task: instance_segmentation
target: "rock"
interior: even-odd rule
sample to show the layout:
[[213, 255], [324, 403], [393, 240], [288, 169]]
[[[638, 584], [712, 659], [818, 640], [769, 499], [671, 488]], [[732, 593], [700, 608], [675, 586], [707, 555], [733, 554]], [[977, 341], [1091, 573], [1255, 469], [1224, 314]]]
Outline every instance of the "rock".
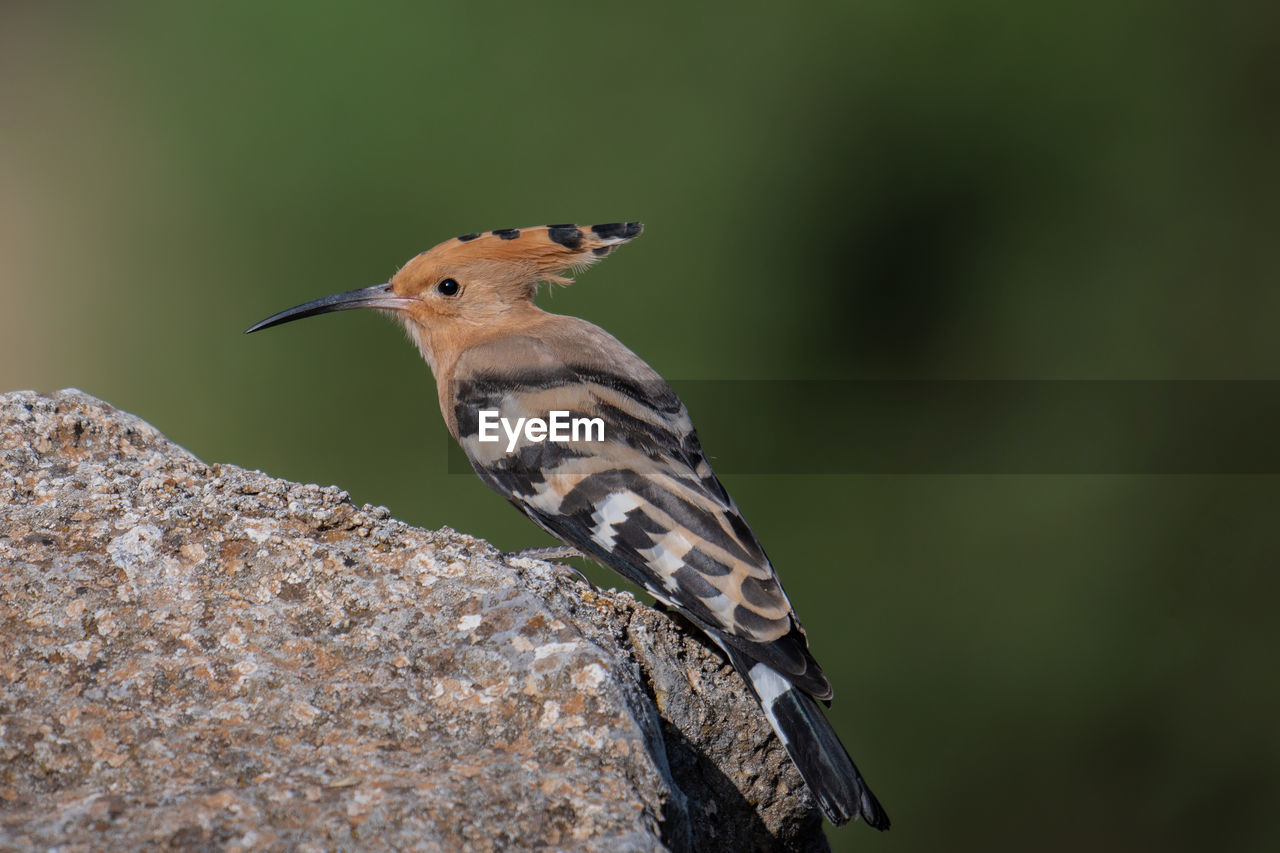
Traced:
[[354, 506], [338, 488], [294, 484], [228, 465], [206, 465], [138, 419], [73, 389], [48, 396], [21, 391], [0, 398], [0, 849], [133, 850], [165, 846], [205, 849], [493, 849], [539, 847], [618, 850], [827, 849], [820, 822], [801, 780], [735, 673], [686, 626], [620, 592], [596, 590], [564, 565], [504, 557], [483, 541], [450, 530], [426, 531], [396, 521], [382, 508]]

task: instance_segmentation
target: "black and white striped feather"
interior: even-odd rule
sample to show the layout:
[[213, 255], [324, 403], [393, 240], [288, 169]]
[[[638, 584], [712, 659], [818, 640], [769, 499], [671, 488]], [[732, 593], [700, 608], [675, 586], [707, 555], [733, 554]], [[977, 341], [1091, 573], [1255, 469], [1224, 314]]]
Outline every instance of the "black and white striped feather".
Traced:
[[[814, 700], [830, 702], [832, 687], [809, 651], [805, 634], [759, 541], [712, 470], [682, 402], [655, 372], [604, 331], [577, 319], [571, 355], [541, 337], [508, 337], [464, 354], [449, 390], [458, 439], [480, 477], [548, 533], [613, 569], [686, 616], [718, 643], [750, 686], [826, 816], [837, 826], [859, 816], [876, 828], [887, 829], [889, 821]], [[523, 439], [508, 453], [506, 436], [496, 443], [479, 441], [479, 417], [482, 410], [496, 410], [503, 418], [548, 418], [551, 411], [604, 420], [604, 441], [534, 442]]]

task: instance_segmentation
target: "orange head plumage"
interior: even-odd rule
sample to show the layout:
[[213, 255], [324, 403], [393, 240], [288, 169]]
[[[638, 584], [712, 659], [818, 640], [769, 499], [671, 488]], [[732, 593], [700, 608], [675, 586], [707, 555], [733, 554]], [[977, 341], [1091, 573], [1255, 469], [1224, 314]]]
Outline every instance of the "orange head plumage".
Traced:
[[411, 259], [386, 283], [325, 297], [275, 314], [250, 328], [247, 333], [322, 313], [360, 308], [373, 308], [391, 313], [402, 322], [434, 370], [442, 359], [450, 363], [459, 351], [475, 341], [506, 332], [541, 312], [532, 304], [538, 282], [569, 284], [566, 273], [586, 267], [608, 255], [614, 248], [638, 236], [644, 230], [640, 222], [626, 222], [589, 226], [557, 225], [474, 233], [445, 241]]
[[485, 294], [504, 302], [528, 301], [533, 295], [537, 283], [569, 284], [565, 272], [586, 267], [610, 253], [614, 247], [638, 236], [642, 230], [641, 223], [598, 224], [585, 229], [570, 224], [517, 229], [505, 229], [466, 235], [444, 242], [410, 260], [390, 281], [397, 295], [419, 297], [445, 279], [454, 278], [465, 289], [473, 282], [484, 288]]

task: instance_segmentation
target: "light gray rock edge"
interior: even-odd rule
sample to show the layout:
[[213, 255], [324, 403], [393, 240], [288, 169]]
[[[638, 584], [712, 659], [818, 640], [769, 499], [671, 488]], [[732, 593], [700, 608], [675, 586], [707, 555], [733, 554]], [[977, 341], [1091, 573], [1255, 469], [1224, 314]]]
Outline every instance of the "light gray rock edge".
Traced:
[[450, 530], [424, 531], [393, 520], [384, 508], [354, 506], [341, 490], [286, 482], [229, 465], [206, 465], [144, 422], [77, 390], [49, 395], [21, 391], [0, 396], [0, 849], [127, 850], [171, 846], [187, 849], [420, 850], [555, 848], [613, 850], [828, 849], [820, 821], [797, 774], [735, 673], [686, 625], [619, 592], [596, 590], [564, 565], [504, 558], [488, 543]]

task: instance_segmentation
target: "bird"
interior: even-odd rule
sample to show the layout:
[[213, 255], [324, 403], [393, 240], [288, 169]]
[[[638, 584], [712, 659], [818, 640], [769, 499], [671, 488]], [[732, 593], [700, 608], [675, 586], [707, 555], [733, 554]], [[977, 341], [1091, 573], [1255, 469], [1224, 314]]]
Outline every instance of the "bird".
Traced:
[[443, 242], [412, 258], [385, 283], [323, 297], [274, 314], [246, 330], [246, 334], [311, 316], [353, 309], [374, 309], [399, 321], [433, 372], [442, 416], [481, 479], [542, 529], [572, 549], [608, 567], [684, 617], [719, 647], [757, 700], [825, 817], [837, 827], [857, 818], [882, 831], [890, 821], [818, 704], [830, 705], [833, 686], [809, 650], [807, 636], [759, 540], [712, 469], [684, 404], [656, 371], [609, 333], [584, 319], [545, 312], [534, 303], [538, 285], [559, 286], [643, 232], [639, 221], [583, 226], [568, 224], [469, 233]]

